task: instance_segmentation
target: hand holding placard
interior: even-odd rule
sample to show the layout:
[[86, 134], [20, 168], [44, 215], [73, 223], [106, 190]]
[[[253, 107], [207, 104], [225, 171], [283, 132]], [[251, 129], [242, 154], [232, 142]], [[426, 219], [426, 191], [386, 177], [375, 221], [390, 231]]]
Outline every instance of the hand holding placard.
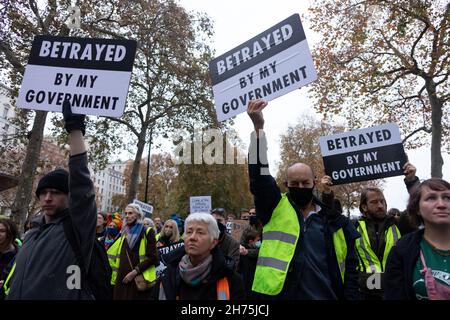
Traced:
[[327, 175], [325, 175], [321, 178], [320, 183], [322, 185], [324, 193], [329, 194], [332, 192], [331, 186], [333, 185], [331, 177]]
[[409, 162], [407, 162], [403, 167], [406, 181], [412, 181], [415, 179], [416, 175], [416, 167]]
[[262, 111], [268, 104], [266, 101], [259, 99], [255, 100], [251, 100], [248, 105], [247, 112], [247, 113], [252, 121], [254, 126], [254, 128], [258, 136], [258, 134], [259, 130], [263, 130], [264, 128], [264, 119]]
[[66, 99], [63, 103], [63, 107], [62, 109], [64, 120], [64, 125], [67, 132], [69, 133], [74, 130], [80, 130], [82, 133], [84, 137], [85, 134], [85, 115], [81, 114], [73, 114], [71, 108], [70, 102]]

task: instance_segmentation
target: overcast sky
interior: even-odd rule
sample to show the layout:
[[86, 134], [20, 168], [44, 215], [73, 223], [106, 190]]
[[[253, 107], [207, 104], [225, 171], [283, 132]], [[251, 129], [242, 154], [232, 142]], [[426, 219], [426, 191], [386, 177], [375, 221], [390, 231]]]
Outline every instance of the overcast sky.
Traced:
[[[230, 0], [226, 1], [210, 0], [181, 0], [180, 2], [186, 9], [190, 10], [206, 12], [213, 21], [215, 33], [213, 41], [213, 46], [218, 56], [239, 45], [295, 13], [306, 14], [310, 1], [274, 0]], [[275, 174], [275, 163], [280, 160], [279, 138], [289, 125], [294, 125], [302, 114], [315, 114], [310, 100], [307, 96], [307, 88], [302, 88], [270, 102], [264, 111], [265, 121], [265, 130], [268, 137], [269, 159], [271, 167], [271, 174]], [[385, 179], [385, 196], [389, 207], [405, 208], [408, 195], [403, 184], [403, 177], [393, 177]], [[430, 177], [430, 151], [428, 147], [416, 150], [406, 150], [410, 160], [418, 169], [417, 175], [422, 179]], [[235, 118], [235, 128], [244, 142], [248, 145], [250, 133], [253, 129], [251, 121], [244, 112]], [[302, 22], [310, 48], [321, 39], [311, 31], [307, 22], [302, 19]], [[450, 156], [444, 152], [444, 179], [450, 180]]]

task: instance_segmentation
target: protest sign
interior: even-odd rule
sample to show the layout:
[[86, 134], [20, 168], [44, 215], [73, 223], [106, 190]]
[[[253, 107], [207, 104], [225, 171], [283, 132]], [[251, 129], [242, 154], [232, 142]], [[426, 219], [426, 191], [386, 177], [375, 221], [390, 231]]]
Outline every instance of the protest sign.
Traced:
[[149, 217], [152, 215], [153, 211], [153, 206], [144, 202], [142, 202], [134, 198], [133, 203], [139, 205], [141, 209], [145, 216], [145, 217]]
[[201, 212], [205, 212], [209, 213], [211, 210], [211, 196], [192, 196], [194, 197], [190, 197], [190, 213]]
[[227, 228], [229, 232], [234, 239], [240, 243], [241, 237], [244, 231], [248, 226], [250, 221], [246, 220], [234, 220], [227, 223]]
[[244, 43], [211, 61], [209, 67], [212, 80], [213, 91], [218, 121], [223, 121], [247, 110], [248, 102], [253, 99], [261, 98], [267, 101], [274, 99], [309, 83], [316, 80], [317, 76], [304, 31], [298, 14], [295, 14]]
[[159, 263], [157, 267], [156, 268], [156, 273], [158, 279], [167, 267], [167, 265], [165, 259], [165, 255], [181, 247], [184, 247], [184, 242], [185, 241], [181, 240], [180, 241], [172, 244], [168, 246], [160, 247], [158, 249], [158, 257]]
[[404, 175], [402, 168], [407, 161], [402, 142], [399, 129], [396, 124], [385, 124], [379, 126], [351, 131], [333, 135], [320, 137], [319, 141], [323, 159], [326, 175], [330, 176], [334, 185], [370, 180], [400, 175]]
[[136, 49], [136, 41], [132, 40], [100, 39], [69, 37], [35, 36], [17, 100], [17, 107], [29, 109], [62, 112], [62, 102], [67, 99], [71, 103], [73, 113], [115, 117], [120, 117], [124, 111]]

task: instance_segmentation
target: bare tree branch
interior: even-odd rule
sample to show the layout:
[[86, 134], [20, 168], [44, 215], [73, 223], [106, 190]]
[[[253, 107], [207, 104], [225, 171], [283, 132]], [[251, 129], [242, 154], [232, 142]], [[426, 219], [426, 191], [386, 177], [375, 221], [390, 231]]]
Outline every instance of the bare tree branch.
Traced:
[[415, 130], [406, 136], [402, 141], [403, 144], [411, 137], [415, 134], [421, 131], [424, 131], [428, 133], [432, 133], [432, 132], [431, 128], [428, 128], [424, 126], [422, 127], [421, 127]]
[[415, 68], [418, 68], [418, 64], [416, 59], [414, 58], [414, 54], [416, 47], [418, 43], [423, 37], [429, 28], [430, 27], [426, 24], [424, 29], [421, 32], [417, 38], [414, 42], [411, 49], [410, 55], [414, 62]]
[[48, 0], [48, 7], [50, 8], [49, 13], [45, 19], [44, 24], [44, 26], [48, 34], [48, 29], [50, 25], [54, 20], [56, 16], [56, 11], [57, 5], [56, 0]]
[[48, 34], [48, 30], [44, 24], [44, 23], [39, 13], [36, 2], [33, 0], [29, 0], [29, 4], [31, 9], [38, 21], [38, 23], [40, 26], [43, 32], [43, 33]]
[[24, 71], [24, 67], [21, 63], [17, 57], [17, 56], [12, 50], [7, 43], [0, 39], [0, 51], [4, 53], [5, 56], [9, 63], [17, 70], [21, 73], [25, 72]]
[[135, 128], [129, 123], [119, 118], [107, 117], [106, 118], [124, 125], [132, 131], [134, 135], [139, 136], [139, 134]]

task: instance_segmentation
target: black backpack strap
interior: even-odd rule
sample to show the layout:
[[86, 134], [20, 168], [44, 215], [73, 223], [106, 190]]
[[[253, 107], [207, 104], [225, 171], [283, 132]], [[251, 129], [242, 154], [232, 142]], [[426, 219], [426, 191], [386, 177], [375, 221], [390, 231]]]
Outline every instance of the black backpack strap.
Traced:
[[81, 253], [81, 249], [74, 230], [70, 214], [63, 218], [63, 228], [67, 239], [75, 255], [76, 259], [81, 271], [81, 287], [88, 283], [86, 282], [87, 275], [86, 267], [83, 257]]

